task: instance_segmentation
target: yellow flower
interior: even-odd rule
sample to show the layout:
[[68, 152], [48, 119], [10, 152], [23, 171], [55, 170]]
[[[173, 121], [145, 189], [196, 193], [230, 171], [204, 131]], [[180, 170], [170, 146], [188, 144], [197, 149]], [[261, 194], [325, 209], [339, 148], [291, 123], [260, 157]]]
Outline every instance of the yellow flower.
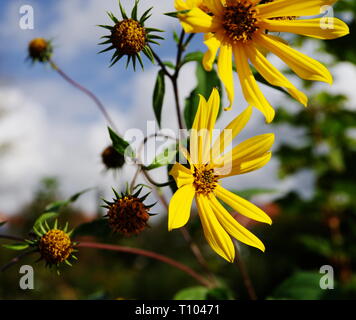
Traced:
[[230, 262], [234, 262], [235, 252], [231, 236], [248, 245], [253, 246], [263, 251], [265, 250], [263, 243], [255, 236], [236, 221], [217, 199], [217, 197], [240, 214], [257, 221], [271, 224], [271, 219], [260, 209], [248, 201], [225, 189], [219, 183], [219, 179], [254, 171], [265, 165], [271, 158], [270, 150], [274, 141], [274, 134], [264, 134], [249, 139], [237, 145], [230, 151], [223, 153], [227, 146], [231, 144], [234, 137], [242, 130], [249, 120], [253, 109], [249, 107], [231, 122], [212, 143], [213, 130], [219, 110], [220, 98], [218, 91], [214, 89], [208, 101], [201, 97], [198, 109], [190, 135], [190, 152], [182, 148], [184, 155], [190, 164], [189, 168], [179, 163], [175, 164], [170, 172], [174, 178], [178, 187], [170, 202], [169, 207], [168, 230], [183, 227], [188, 221], [193, 200], [195, 198], [205, 236], [209, 244], [217, 253]]
[[276, 55], [284, 62], [301, 78], [307, 80], [321, 81], [332, 84], [332, 76], [325, 66], [313, 59], [295, 50], [279, 37], [269, 34], [268, 31], [277, 32], [289, 32], [319, 39], [333, 39], [349, 34], [349, 29], [345, 23], [336, 18], [300, 18], [307, 16], [320, 15], [322, 6], [333, 4], [336, 0], [231, 0], [211, 0], [191, 1], [175, 0], [176, 10], [190, 10], [189, 12], [178, 15], [185, 31], [189, 33], [205, 33], [204, 43], [208, 48], [203, 60], [204, 68], [208, 71], [212, 69], [218, 50], [220, 50], [217, 65], [219, 77], [225, 86], [230, 104], [229, 109], [234, 99], [233, 68], [232, 60], [234, 55], [236, 68], [244, 95], [248, 104], [260, 110], [264, 115], [267, 122], [271, 122], [275, 114], [274, 110], [261, 91], [257, 84], [249, 65], [250, 62], [264, 79], [273, 85], [284, 88], [289, 94], [303, 105], [307, 106], [307, 96], [300, 91], [275, 67], [265, 58], [265, 52], [271, 52]]

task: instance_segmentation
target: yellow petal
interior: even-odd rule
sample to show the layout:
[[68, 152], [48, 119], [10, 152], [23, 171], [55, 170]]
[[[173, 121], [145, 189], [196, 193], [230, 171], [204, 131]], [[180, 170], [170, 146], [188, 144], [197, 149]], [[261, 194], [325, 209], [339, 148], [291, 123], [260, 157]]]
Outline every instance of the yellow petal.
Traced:
[[195, 193], [195, 187], [191, 184], [187, 184], [178, 189], [174, 194], [171, 199], [169, 204], [168, 217], [168, 230], [171, 231], [172, 229], [179, 228], [185, 225], [188, 221], [190, 216], [190, 212], [192, 203]]
[[206, 122], [206, 129], [208, 129], [203, 132], [206, 133], [202, 135], [202, 148], [200, 152], [202, 153], [202, 164], [208, 163], [211, 160], [210, 155], [212, 135], [216, 121], [219, 112], [220, 104], [220, 96], [218, 90], [214, 87], [207, 103]]
[[179, 188], [187, 184], [191, 184], [194, 182], [194, 178], [192, 174], [192, 171], [185, 167], [179, 163], [174, 164], [174, 165], [169, 173], [174, 179], [176, 182], [178, 188]]
[[265, 79], [267, 81], [273, 85], [285, 88], [291, 95], [293, 97], [298, 101], [306, 107], [308, 99], [305, 94], [297, 89], [282, 73], [278, 71], [278, 69], [274, 67], [256, 47], [252, 46], [246, 46], [246, 50], [248, 54], [249, 59], [256, 69]]
[[191, 3], [187, 2], [189, 1], [179, 0], [175, 0], [174, 5], [176, 10], [179, 11], [188, 10], [193, 8], [195, 6], [191, 6]]
[[228, 261], [233, 263], [235, 255], [235, 251], [233, 243], [230, 237], [220, 224], [213, 211], [210, 206], [208, 198], [205, 195], [197, 194], [196, 198], [198, 210], [204, 233], [206, 239], [208, 243], [214, 251]]
[[203, 0], [175, 0], [175, 7], [177, 11], [189, 10], [193, 8], [198, 7], [202, 4]]
[[208, 51], [204, 54], [203, 61], [202, 60], [205, 71], [211, 71], [216, 57], [216, 55], [221, 43], [220, 42], [215, 36], [213, 33], [209, 33], [204, 35], [204, 44], [208, 47]]
[[222, 160], [218, 160], [218, 162], [225, 162], [223, 163], [232, 162], [236, 162], [240, 163], [248, 160], [252, 160], [259, 157], [264, 154], [270, 150], [274, 142], [274, 134], [264, 134], [255, 136], [246, 140], [235, 146], [232, 150], [228, 152], [224, 155]]
[[232, 236], [238, 240], [246, 244], [257, 248], [264, 252], [265, 248], [264, 244], [253, 234], [236, 221], [231, 215], [219, 202], [214, 195], [210, 195], [211, 206], [218, 220], [221, 224], [224, 229]]
[[202, 32], [204, 33], [213, 32], [218, 29], [220, 25], [214, 17], [210, 16], [198, 8], [193, 8], [187, 13], [183, 14], [179, 14], [179, 18], [186, 33], [198, 33]]
[[244, 161], [240, 164], [239, 173], [240, 174], [242, 174], [258, 170], [259, 169], [264, 166], [270, 161], [272, 154], [271, 152], [266, 153], [266, 154], [252, 160]]
[[272, 155], [271, 151], [267, 153], [262, 155], [261, 156], [251, 160], [245, 160], [241, 162], [227, 163], [225, 166], [217, 168], [214, 169], [214, 173], [220, 177], [218, 178], [223, 178], [232, 176], [239, 175], [258, 170], [264, 166], [270, 161]]
[[289, 46], [278, 41], [268, 35], [261, 35], [256, 35], [255, 39], [260, 45], [265, 47], [280, 58], [301, 78], [307, 80], [320, 81], [325, 82], [331, 84], [333, 80], [331, 75], [327, 68], [317, 61], [295, 50]]
[[234, 85], [233, 80], [232, 57], [232, 49], [231, 45], [227, 42], [222, 42], [221, 45], [218, 60], [218, 73], [220, 78], [223, 83], [226, 90], [229, 102], [229, 107], [226, 109], [230, 109], [234, 100]]
[[261, 222], [269, 224], [273, 223], [269, 216], [256, 206], [250, 202], [225, 189], [219, 185], [215, 188], [215, 195], [220, 199], [227, 204], [237, 212], [251, 219]]
[[248, 58], [243, 45], [237, 44], [234, 47], [234, 52], [236, 64], [236, 68], [240, 81], [243, 93], [245, 98], [250, 105], [255, 107], [263, 113], [265, 117], [267, 122], [269, 123], [273, 120], [275, 113], [272, 107], [266, 99], [258, 86], [254, 77], [250, 69], [248, 62]]
[[248, 106], [242, 113], [229, 123], [221, 133], [214, 143], [212, 149], [212, 159], [215, 161], [219, 156], [239, 133], [241, 132], [248, 122], [251, 116], [252, 112], [252, 108]]
[[338, 0], [274, 0], [273, 2], [265, 4], [257, 5], [258, 17], [263, 18], [281, 17], [288, 16], [310, 16], [317, 15], [323, 13], [322, 7], [327, 5], [331, 5]]
[[208, 108], [207, 103], [204, 97], [201, 94], [198, 107], [196, 114], [190, 134], [190, 152], [191, 156], [192, 164], [195, 165], [202, 162], [203, 136], [207, 135], [207, 120]]
[[349, 34], [349, 28], [344, 22], [336, 18], [329, 17], [325, 18], [322, 18], [294, 20], [264, 20], [262, 26], [270, 31], [279, 32], [288, 32], [306, 36], [315, 38], [320, 39], [333, 39], [345, 36], [345, 35]]
[[214, 162], [215, 166], [215, 174], [221, 176], [221, 178], [246, 173], [256, 170], [267, 164], [271, 157], [270, 149], [271, 149], [274, 142], [274, 134], [262, 134], [264, 135], [259, 135], [246, 140], [238, 145]]

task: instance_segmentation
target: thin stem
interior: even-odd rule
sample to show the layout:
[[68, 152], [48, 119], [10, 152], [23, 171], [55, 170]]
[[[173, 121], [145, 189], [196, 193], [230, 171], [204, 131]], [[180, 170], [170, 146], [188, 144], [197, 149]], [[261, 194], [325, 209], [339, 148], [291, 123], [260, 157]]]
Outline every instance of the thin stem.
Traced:
[[72, 79], [62, 70], [51, 60], [50, 59], [50, 64], [53, 69], [64, 79], [73, 86], [81, 91], [87, 95], [92, 99], [103, 115], [110, 126], [117, 132], [118, 132], [117, 128], [116, 128], [114, 123], [108, 113], [106, 109], [99, 99], [92, 92], [81, 85]]
[[[185, 240], [188, 244], [191, 250], [197, 261], [207, 274], [209, 278], [212, 283], [216, 283], [215, 277], [213, 273], [210, 270], [207, 262], [202, 254], [202, 253], [199, 247], [194, 241], [191, 236], [188, 230], [184, 227], [183, 226], [180, 230]], [[168, 204], [164, 196], [160, 191], [158, 188], [154, 188], [154, 190], [157, 196], [160, 200], [161, 202], [168, 212]]]
[[6, 235], [4, 235], [0, 234], [0, 238], [2, 239], [6, 239], [11, 240], [22, 242], [24, 241], [24, 239], [16, 236]]
[[179, 41], [177, 45], [178, 49], [177, 51], [176, 64], [176, 68], [174, 76], [176, 78], [178, 78], [178, 75], [180, 70], [181, 64], [181, 60], [183, 53], [185, 49], [185, 45], [183, 44], [184, 42], [185, 32], [186, 31], [182, 30], [180, 36]]
[[130, 185], [130, 192], [132, 192], [134, 188], [138, 177], [142, 169], [142, 168], [139, 164], [137, 168], [137, 169], [133, 178]]
[[151, 50], [154, 57], [156, 61], [159, 65], [166, 76], [172, 80], [172, 75], [167, 69], [165, 65], [158, 55], [156, 54], [154, 50], [150, 47]]
[[238, 249], [236, 245], [235, 244], [236, 259], [236, 263], [240, 271], [242, 277], [243, 283], [251, 300], [256, 300], [258, 299], [253, 285], [248, 273], [246, 266], [243, 260], [242, 259]]
[[178, 51], [177, 49], [176, 66], [175, 73], [171, 79], [174, 93], [174, 95], [176, 110], [178, 121], [179, 129], [183, 129], [184, 127], [182, 119], [180, 101], [179, 97], [178, 80], [179, 75], [181, 67], [181, 61], [183, 53], [185, 49], [185, 46], [183, 45], [184, 41], [185, 33], [182, 29], [178, 44], [177, 45]]
[[153, 185], [157, 187], [163, 187], [168, 186], [172, 183], [170, 181], [163, 183], [159, 183], [153, 180], [149, 174], [146, 170], [145, 166], [142, 163], [142, 161], [140, 157], [143, 148], [149, 139], [159, 137], [164, 137], [164, 138], [173, 140], [177, 142], [178, 141], [174, 138], [170, 136], [158, 133], [156, 133], [145, 137], [138, 149], [138, 156], [136, 162], [136, 163], [138, 167], [132, 180], [130, 186], [130, 191], [134, 188], [136, 181], [142, 170], [142, 172], [148, 181]]
[[174, 94], [175, 104], [176, 108], [176, 112], [178, 121], [179, 129], [183, 129], [184, 127], [181, 114], [181, 110], [179, 98], [178, 83], [177, 78], [174, 78], [172, 81], [173, 88]]
[[87, 242], [80, 242], [76, 247], [84, 247], [98, 249], [113, 251], [123, 252], [138, 255], [149, 257], [159, 261], [163, 262], [172, 266], [184, 272], [192, 277], [197, 281], [203, 285], [207, 287], [212, 287], [211, 283], [206, 279], [197, 273], [189, 267], [181, 263], [170, 258], [151, 251], [123, 246], [106, 244], [101, 243]]
[[22, 258], [35, 252], [36, 252], [35, 248], [34, 250], [24, 252], [15, 257], [8, 262], [8, 263], [4, 265], [0, 268], [0, 272], [4, 272], [5, 270], [9, 268], [13, 265], [20, 261]]
[[183, 226], [180, 230], [184, 238], [188, 244], [191, 250], [197, 261], [205, 271], [209, 277], [209, 278], [213, 283], [217, 283], [214, 275], [211, 271], [206, 260], [205, 259], [200, 249], [196, 243], [193, 240], [187, 228]]
[[170, 186], [168, 185], [172, 184], [172, 181], [165, 182], [163, 183], [159, 183], [153, 180], [146, 170], [143, 169], [142, 172], [148, 181], [150, 183], [156, 187], [160, 188], [163, 187]]

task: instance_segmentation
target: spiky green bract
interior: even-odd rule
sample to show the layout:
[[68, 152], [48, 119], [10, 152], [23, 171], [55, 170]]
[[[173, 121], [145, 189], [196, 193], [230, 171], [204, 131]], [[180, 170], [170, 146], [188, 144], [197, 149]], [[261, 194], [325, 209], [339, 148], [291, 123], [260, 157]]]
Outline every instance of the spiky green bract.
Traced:
[[149, 213], [150, 209], [156, 204], [145, 205], [144, 202], [151, 192], [149, 192], [143, 195], [140, 195], [144, 185], [140, 185], [133, 188], [132, 193], [127, 186], [126, 192], [119, 193], [113, 188], [114, 197], [111, 202], [103, 199], [105, 203], [103, 207], [107, 209], [107, 213], [104, 217], [106, 218], [111, 229], [115, 233], [119, 233], [128, 236], [137, 235], [148, 227], [147, 223], [149, 219], [153, 214]]
[[39, 222], [33, 226], [33, 238], [30, 240], [25, 240], [28, 245], [36, 249], [39, 253], [40, 257], [37, 261], [45, 260], [46, 267], [50, 268], [54, 267], [57, 273], [60, 274], [60, 268], [65, 264], [71, 267], [73, 260], [77, 260], [77, 257], [73, 254], [78, 251], [74, 247], [78, 244], [70, 239], [73, 229], [68, 232], [68, 222], [62, 227], [59, 226], [57, 219], [56, 219], [51, 228], [46, 220]]
[[120, 1], [119, 2], [119, 6], [122, 20], [118, 20], [113, 13], [109, 12], [107, 14], [114, 24], [113, 26], [107, 25], [98, 25], [108, 30], [112, 33], [101, 37], [104, 41], [98, 44], [101, 45], [107, 45], [109, 46], [98, 53], [106, 52], [111, 50], [115, 50], [111, 58], [110, 68], [125, 56], [127, 56], [126, 67], [127, 68], [131, 61], [135, 71], [136, 69], [137, 60], [143, 70], [144, 68], [141, 52], [154, 64], [154, 57], [149, 44], [151, 43], [159, 45], [159, 43], [155, 40], [162, 40], [165, 38], [152, 33], [157, 32], [162, 32], [164, 31], [154, 28], [146, 28], [145, 23], [151, 16], [152, 7], [145, 11], [139, 19], [138, 14], [138, 8], [139, 0], [135, 0], [135, 2], [130, 17], [127, 14]]

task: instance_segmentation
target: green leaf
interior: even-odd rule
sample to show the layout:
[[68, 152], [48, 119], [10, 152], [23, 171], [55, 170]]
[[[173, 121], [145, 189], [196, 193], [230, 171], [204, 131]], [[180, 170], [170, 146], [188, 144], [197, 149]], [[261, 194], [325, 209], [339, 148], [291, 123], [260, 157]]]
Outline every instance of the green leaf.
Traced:
[[320, 288], [320, 280], [323, 275], [317, 272], [303, 272], [295, 272], [291, 277], [284, 281], [280, 286], [276, 288], [270, 299], [282, 299], [305, 300], [320, 300], [326, 291]]
[[326, 239], [317, 236], [301, 235], [298, 240], [309, 250], [319, 255], [323, 256], [327, 258], [331, 258], [333, 256], [334, 252], [334, 251], [330, 242]]
[[50, 219], [52, 219], [58, 217], [59, 214], [56, 212], [47, 212], [43, 214], [35, 221], [35, 222], [33, 226], [34, 228], [39, 229], [42, 224], [46, 221]]
[[7, 244], [1, 245], [5, 248], [18, 251], [27, 249], [29, 246], [29, 244], [25, 243], [16, 243], [14, 244]]
[[[198, 94], [203, 95], [207, 99], [208, 99], [214, 87], [219, 89], [221, 96], [222, 94], [222, 88], [221, 83], [217, 74], [215, 70], [209, 72], [205, 71], [201, 63], [199, 61], [196, 68], [197, 86], [192, 92], [185, 102], [184, 117], [187, 128], [188, 130], [192, 127], [197, 110], [199, 102], [199, 98]], [[220, 108], [221, 111], [221, 105]]]
[[108, 221], [104, 219], [98, 219], [96, 220], [82, 224], [75, 228], [75, 229], [72, 234], [73, 239], [74, 238], [80, 236], [88, 236], [103, 237], [107, 236], [111, 234], [111, 230], [108, 224]]
[[159, 127], [161, 127], [161, 116], [164, 98], [165, 92], [165, 80], [164, 71], [160, 70], [157, 75], [156, 81], [153, 94], [153, 107], [154, 111]]
[[175, 66], [172, 62], [166, 61], [162, 63], [164, 64], [164, 65], [172, 69], [175, 69]]
[[163, 14], [174, 18], [178, 18], [178, 15], [181, 14], [185, 14], [189, 12], [190, 10], [191, 9], [187, 10], [184, 10], [172, 12], [165, 13]]
[[110, 137], [112, 141], [113, 146], [117, 152], [124, 156], [126, 155], [132, 158], [136, 157], [135, 156], [135, 154], [129, 143], [119, 136], [109, 127], [108, 128]]
[[202, 61], [204, 54], [202, 52], [198, 51], [197, 52], [193, 52], [186, 54], [184, 58], [183, 57], [182, 65], [184, 65], [186, 63], [194, 61], [198, 62], [202, 62]]
[[146, 170], [150, 170], [155, 169], [160, 167], [165, 166], [172, 163], [177, 153], [176, 145], [174, 145], [172, 149], [172, 146], [166, 149], [161, 153], [155, 157], [153, 161], [149, 166], [145, 167]]
[[89, 191], [93, 189], [94, 188], [88, 188], [84, 190], [77, 193], [73, 195], [68, 199], [63, 201], [57, 201], [50, 204], [45, 208], [45, 212], [57, 212], [62, 208], [76, 201], [80, 196]]
[[209, 290], [208, 288], [201, 286], [196, 286], [194, 287], [186, 288], [180, 291], [174, 296], [174, 300], [205, 300], [208, 294]]
[[7, 221], [2, 221], [4, 222], [0, 222], [0, 227], [1, 227], [7, 223]]
[[230, 289], [225, 287], [216, 287], [218, 288], [213, 288], [208, 291], [206, 299], [209, 300], [230, 300], [234, 299], [233, 295]]

